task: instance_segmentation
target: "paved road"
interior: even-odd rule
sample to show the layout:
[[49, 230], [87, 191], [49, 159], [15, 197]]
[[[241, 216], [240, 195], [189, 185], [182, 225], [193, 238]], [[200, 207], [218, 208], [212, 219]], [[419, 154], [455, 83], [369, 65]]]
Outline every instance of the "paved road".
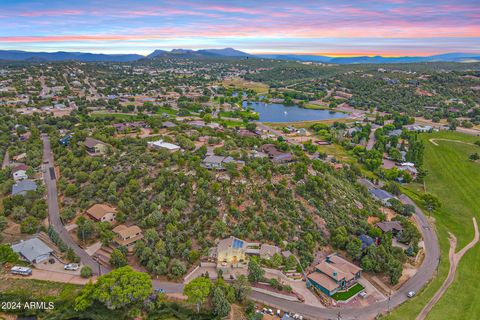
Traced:
[[[55, 230], [66, 245], [74, 250], [75, 254], [80, 257], [82, 263], [91, 267], [94, 273], [98, 275], [99, 264], [78, 245], [66, 230], [60, 218], [59, 213], [58, 195], [56, 181], [55, 177], [51, 176], [50, 172], [54, 167], [54, 160], [49, 139], [47, 135], [42, 135], [43, 146], [44, 176], [44, 180], [47, 191], [47, 198], [49, 218], [49, 223]], [[102, 266], [100, 268], [102, 274], [110, 270]]]

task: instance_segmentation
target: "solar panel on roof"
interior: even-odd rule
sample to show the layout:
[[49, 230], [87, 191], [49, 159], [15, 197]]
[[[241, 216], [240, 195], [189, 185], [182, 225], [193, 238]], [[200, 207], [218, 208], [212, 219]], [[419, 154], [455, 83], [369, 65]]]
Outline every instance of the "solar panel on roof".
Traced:
[[238, 239], [234, 239], [233, 244], [233, 248], [235, 249], [242, 248], [243, 246], [243, 241], [242, 241]]

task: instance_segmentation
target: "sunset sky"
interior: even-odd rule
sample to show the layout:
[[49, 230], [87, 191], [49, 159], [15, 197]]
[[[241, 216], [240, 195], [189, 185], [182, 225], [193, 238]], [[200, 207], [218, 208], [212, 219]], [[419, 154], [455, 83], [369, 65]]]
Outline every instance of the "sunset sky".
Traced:
[[85, 0], [77, 1], [55, 0], [0, 0], [0, 49], [11, 49], [33, 51], [70, 51], [147, 54], [156, 49], [189, 48], [193, 49], [231, 47], [251, 53], [304, 53], [336, 56], [343, 55], [427, 55], [450, 52], [463, 52], [480, 53], [480, 0], [435, 1], [427, 0], [332, 1], [266, 0], [194, 1], [190, 0], [170, 1], [148, 0]]

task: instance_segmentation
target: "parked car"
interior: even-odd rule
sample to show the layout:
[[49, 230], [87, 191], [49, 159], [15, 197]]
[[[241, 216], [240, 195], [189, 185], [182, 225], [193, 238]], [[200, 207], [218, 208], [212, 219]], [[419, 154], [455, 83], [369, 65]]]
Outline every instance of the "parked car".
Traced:
[[32, 274], [32, 269], [27, 267], [15, 266], [11, 268], [11, 272], [12, 274], [16, 274], [26, 276], [28, 276]]
[[75, 263], [72, 263], [68, 264], [64, 266], [64, 270], [75, 271], [79, 269], [79, 265]]
[[157, 294], [161, 294], [159, 293], [163, 294], [166, 293], [165, 289], [161, 288], [157, 288], [159, 289], [155, 289], [155, 291]]
[[407, 293], [407, 297], [409, 298], [413, 298], [411, 297], [415, 296], [416, 292], [414, 291], [410, 291]]

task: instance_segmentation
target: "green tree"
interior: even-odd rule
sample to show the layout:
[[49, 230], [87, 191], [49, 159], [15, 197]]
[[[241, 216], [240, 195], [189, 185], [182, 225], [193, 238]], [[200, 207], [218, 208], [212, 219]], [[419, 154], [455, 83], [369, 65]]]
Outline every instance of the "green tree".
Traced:
[[195, 304], [197, 308], [197, 312], [199, 312], [201, 304], [205, 303], [210, 294], [212, 286], [210, 279], [203, 277], [198, 277], [193, 280], [184, 286], [183, 293], [187, 298], [189, 303]]
[[476, 161], [480, 159], [480, 155], [476, 152], [472, 154], [469, 157], [470, 160], [472, 161]]
[[362, 254], [362, 242], [359, 238], [355, 237], [351, 237], [351, 238], [346, 247], [346, 250], [349, 255], [355, 260], [359, 260], [361, 258]]
[[93, 237], [95, 232], [95, 226], [93, 221], [83, 216], [82, 216], [77, 219], [77, 234], [78, 238], [82, 240], [83, 242]]
[[256, 283], [262, 280], [264, 276], [264, 271], [261, 266], [257, 258], [255, 257], [251, 257], [249, 262], [248, 265], [248, 278], [250, 282], [252, 282]]
[[431, 212], [434, 210], [435, 210], [441, 206], [440, 200], [435, 196], [434, 195], [429, 193], [426, 193], [421, 196], [424, 205], [427, 210], [427, 211]]
[[114, 268], [119, 268], [124, 266], [127, 265], [127, 260], [123, 252], [118, 249], [114, 249], [112, 252], [109, 262]]
[[80, 273], [81, 277], [86, 278], [87, 278], [91, 277], [93, 273], [91, 268], [88, 266], [83, 266], [80, 271]]
[[20, 229], [22, 233], [33, 234], [37, 231], [40, 224], [40, 221], [36, 218], [32, 216], [28, 216], [21, 222]]
[[126, 310], [130, 310], [135, 309], [152, 294], [153, 290], [151, 279], [147, 273], [139, 272], [134, 271], [130, 266], [125, 266], [114, 270], [104, 275], [100, 276], [95, 284], [90, 282], [84, 287], [79, 295], [75, 300], [75, 305], [74, 307], [76, 311], [83, 311], [90, 307], [95, 300], [105, 305], [108, 309], [113, 310], [119, 309]]
[[244, 275], [240, 275], [233, 281], [232, 286], [234, 290], [236, 300], [241, 303], [245, 303], [248, 299], [248, 297], [251, 291], [251, 287], [247, 277]]
[[213, 295], [212, 299], [213, 311], [212, 309], [213, 314], [217, 316], [222, 318], [227, 316], [231, 310], [231, 306], [224, 292], [221, 287], [215, 287], [213, 291]]
[[271, 260], [272, 267], [277, 268], [282, 265], [283, 261], [283, 260], [280, 254], [279, 253], [275, 253], [272, 257]]
[[172, 276], [172, 277], [176, 279], [182, 276], [186, 272], [186, 268], [185, 264], [181, 261], [177, 259], [173, 259], [171, 262], [170, 269], [170, 273]]
[[19, 257], [17, 253], [15, 253], [11, 247], [12, 246], [10, 246], [6, 244], [0, 244], [0, 265], [2, 265], [6, 263], [16, 263], [19, 261]]
[[0, 232], [6, 229], [8, 225], [8, 219], [4, 216], [0, 216]]

